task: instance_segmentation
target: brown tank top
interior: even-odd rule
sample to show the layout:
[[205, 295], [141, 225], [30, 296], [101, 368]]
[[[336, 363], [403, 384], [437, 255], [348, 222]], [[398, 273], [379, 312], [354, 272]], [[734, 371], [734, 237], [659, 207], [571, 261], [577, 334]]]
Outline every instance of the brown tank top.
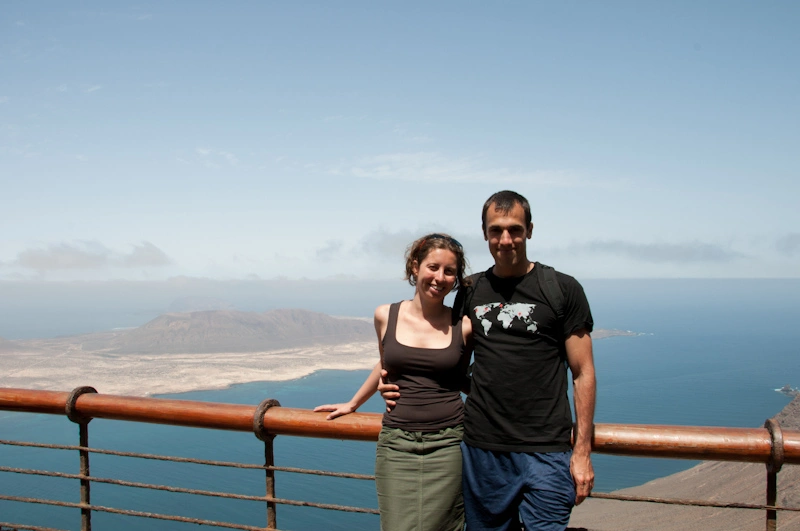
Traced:
[[388, 371], [387, 382], [399, 385], [400, 397], [395, 408], [390, 412], [384, 413], [383, 422], [384, 426], [411, 431], [433, 432], [460, 424], [463, 420], [464, 405], [459, 392], [465, 379], [470, 357], [463, 340], [461, 320], [451, 330], [452, 339], [449, 346], [439, 349], [412, 347], [401, 344], [396, 340], [396, 330], [400, 303], [394, 303], [390, 307], [386, 332], [382, 340], [383, 350], [383, 367]]

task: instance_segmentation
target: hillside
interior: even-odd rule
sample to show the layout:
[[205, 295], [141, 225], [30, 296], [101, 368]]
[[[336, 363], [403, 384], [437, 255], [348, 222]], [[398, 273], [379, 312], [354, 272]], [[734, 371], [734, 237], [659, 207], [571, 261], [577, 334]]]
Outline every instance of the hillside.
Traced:
[[195, 354], [260, 352], [277, 349], [335, 345], [356, 342], [375, 342], [374, 327], [369, 320], [357, 318], [340, 318], [301, 309], [280, 309], [261, 313], [225, 310], [164, 314], [136, 328], [52, 338], [9, 341], [0, 339], [0, 351], [37, 353], [75, 351], [103, 354]]
[[102, 350], [116, 354], [149, 353], [202, 353], [225, 352], [251, 352], [318, 345], [326, 345], [374, 340], [375, 332], [371, 323], [358, 319], [342, 319], [315, 312], [296, 309], [281, 309], [262, 313], [225, 310], [164, 314], [137, 328], [116, 333], [111, 337], [101, 335], [83, 339], [83, 349]]
[[[648, 503], [590, 499], [573, 511], [570, 528], [597, 531], [631, 531], [645, 529], [664, 531], [728, 531], [734, 529], [764, 529], [765, 511], [737, 509], [722, 509], [663, 505]], [[669, 498], [695, 499], [760, 504], [765, 503], [766, 475], [765, 466], [760, 464], [724, 462], [704, 462], [688, 470], [632, 488], [616, 491], [622, 494]], [[784, 465], [778, 475], [778, 505], [800, 508], [800, 465]], [[795, 397], [776, 417], [784, 430], [800, 430], [800, 397]], [[778, 512], [778, 531], [800, 530], [800, 512]]]

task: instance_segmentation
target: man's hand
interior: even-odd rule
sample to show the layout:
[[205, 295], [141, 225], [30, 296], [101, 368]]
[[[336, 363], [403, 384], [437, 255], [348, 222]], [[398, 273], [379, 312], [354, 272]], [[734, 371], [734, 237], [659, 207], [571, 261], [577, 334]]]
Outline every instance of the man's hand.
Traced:
[[570, 472], [574, 480], [576, 491], [576, 496], [575, 505], [582, 503], [591, 492], [594, 484], [594, 473], [590, 455], [588, 454], [584, 455], [573, 453], [570, 463]]
[[399, 388], [396, 384], [388, 384], [384, 382], [389, 373], [385, 370], [381, 370], [381, 377], [378, 386], [378, 391], [386, 403], [388, 413], [396, 406], [396, 400], [400, 397]]

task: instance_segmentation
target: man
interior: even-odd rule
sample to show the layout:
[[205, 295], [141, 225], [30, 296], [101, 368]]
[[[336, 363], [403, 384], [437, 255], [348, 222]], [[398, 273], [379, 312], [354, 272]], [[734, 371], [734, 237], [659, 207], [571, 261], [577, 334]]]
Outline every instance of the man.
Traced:
[[[590, 333], [594, 323], [581, 285], [573, 278], [551, 270], [528, 259], [526, 245], [533, 228], [528, 200], [513, 191], [501, 191], [491, 196], [483, 206], [482, 229], [495, 263], [488, 271], [471, 276], [471, 287], [458, 291], [453, 313], [470, 316], [474, 337], [474, 358], [471, 387], [465, 406], [463, 452], [463, 486], [468, 530], [520, 530], [519, 516], [526, 531], [553, 531], [566, 529], [573, 504], [580, 504], [593, 488], [594, 474], [590, 457], [596, 386]], [[574, 445], [569, 445], [573, 426], [567, 392], [567, 364], [572, 372], [575, 410]], [[381, 385], [380, 389], [390, 406], [396, 387]], [[542, 279], [552, 280], [550, 289]]]

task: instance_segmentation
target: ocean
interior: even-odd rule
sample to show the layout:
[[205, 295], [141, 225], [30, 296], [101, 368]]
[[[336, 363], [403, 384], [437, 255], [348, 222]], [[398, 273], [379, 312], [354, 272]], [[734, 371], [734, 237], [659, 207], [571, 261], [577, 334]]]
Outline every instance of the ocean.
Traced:
[[[639, 335], [596, 340], [594, 345], [598, 384], [597, 422], [758, 427], [790, 401], [774, 390], [784, 385], [800, 386], [799, 335], [795, 325], [800, 317], [800, 280], [684, 280], [680, 281], [585, 281], [597, 327], [631, 330]], [[90, 444], [100, 448], [262, 464], [264, 446], [251, 434], [95, 420], [90, 423]], [[254, 495], [264, 494], [263, 472], [92, 455], [91, 472], [96, 476]], [[264, 398], [277, 398], [283, 406], [304, 408], [349, 399], [368, 371], [321, 371], [304, 378], [286, 382], [256, 382], [216, 391], [198, 391], [165, 397], [256, 405]], [[255, 525], [265, 525], [264, 506], [256, 502], [209, 499], [188, 495], [92, 484], [92, 503]], [[278, 437], [275, 442], [276, 465], [370, 474], [374, 469], [374, 443]], [[366, 481], [277, 473], [276, 486], [278, 497], [376, 508], [373, 483]], [[692, 461], [629, 458], [594, 454], [597, 492], [633, 486], [694, 466]], [[77, 445], [77, 427], [61, 417], [0, 412], [0, 438]], [[278, 506], [278, 529], [299, 530], [324, 527], [331, 530], [378, 529], [377, 516]], [[0, 493], [78, 501], [77, 481], [0, 473]], [[0, 520], [79, 530], [78, 510], [0, 501]], [[0, 446], [0, 465], [78, 473], [76, 453]], [[192, 525], [97, 513], [92, 516], [95, 529], [189, 529]], [[380, 412], [383, 404], [377, 396], [361, 410]]]

